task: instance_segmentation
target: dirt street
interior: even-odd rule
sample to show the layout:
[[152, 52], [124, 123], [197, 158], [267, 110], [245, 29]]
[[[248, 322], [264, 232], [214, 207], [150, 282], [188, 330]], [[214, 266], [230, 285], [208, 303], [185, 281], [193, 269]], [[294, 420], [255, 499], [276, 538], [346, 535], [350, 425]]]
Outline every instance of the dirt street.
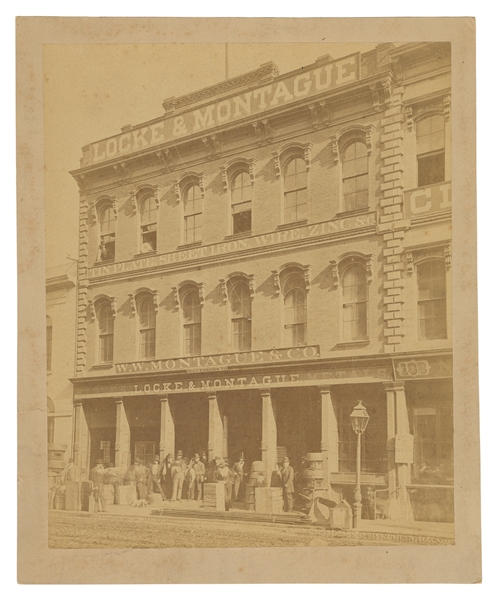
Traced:
[[288, 526], [284, 525], [209, 521], [172, 517], [149, 517], [94, 515], [82, 515], [60, 512], [51, 512], [49, 516], [49, 547], [69, 549], [80, 548], [168, 548], [175, 547], [197, 548], [222, 547], [320, 546], [385, 545], [397, 545], [392, 542], [384, 542], [332, 537], [332, 532], [321, 528]]

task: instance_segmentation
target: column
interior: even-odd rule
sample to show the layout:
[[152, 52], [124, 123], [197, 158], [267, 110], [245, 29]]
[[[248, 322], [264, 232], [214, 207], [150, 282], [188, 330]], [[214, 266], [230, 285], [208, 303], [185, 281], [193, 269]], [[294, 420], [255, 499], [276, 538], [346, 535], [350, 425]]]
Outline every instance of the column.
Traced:
[[414, 520], [407, 487], [411, 482], [411, 467], [413, 460], [413, 437], [410, 433], [409, 422], [405, 392], [404, 381], [384, 383], [387, 396], [388, 463], [389, 477], [389, 517], [395, 519]]
[[262, 454], [262, 460], [266, 474], [267, 487], [270, 487], [272, 474], [277, 466], [277, 434], [275, 408], [275, 402], [271, 399], [270, 389], [261, 390], [262, 406], [262, 442], [261, 446]]
[[338, 462], [338, 423], [334, 404], [332, 399], [330, 387], [321, 387], [319, 390], [321, 397], [321, 421], [322, 427], [321, 448], [324, 458], [324, 472], [323, 487], [328, 488], [330, 484], [330, 473], [337, 473], [339, 469]]
[[208, 452], [208, 460], [211, 461], [216, 457], [223, 457], [223, 421], [221, 408], [216, 394], [208, 394], [209, 408], [209, 429]]
[[116, 432], [115, 455], [115, 466], [119, 469], [127, 469], [130, 463], [130, 456], [131, 452], [130, 443], [130, 427], [126, 412], [122, 398], [116, 400]]
[[223, 457], [228, 457], [228, 416], [224, 414], [223, 415]]
[[73, 447], [74, 464], [80, 468], [81, 480], [86, 480], [89, 475], [89, 440], [90, 440], [88, 424], [84, 412], [83, 404], [79, 402], [74, 405], [74, 449]]
[[161, 415], [160, 438], [160, 458], [161, 462], [168, 454], [172, 454], [175, 458], [175, 427], [173, 410], [171, 406], [171, 402], [168, 397], [160, 398], [161, 406]]

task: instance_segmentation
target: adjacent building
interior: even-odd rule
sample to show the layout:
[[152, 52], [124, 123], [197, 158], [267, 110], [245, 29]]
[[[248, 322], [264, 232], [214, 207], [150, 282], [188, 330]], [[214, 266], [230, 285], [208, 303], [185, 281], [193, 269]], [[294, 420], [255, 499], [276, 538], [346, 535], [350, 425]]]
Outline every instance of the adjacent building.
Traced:
[[73, 387], [71, 381], [75, 371], [74, 361], [76, 340], [76, 298], [77, 264], [74, 260], [66, 263], [48, 268], [46, 272], [46, 332], [47, 408], [47, 432], [49, 469], [53, 476], [62, 469], [71, 455], [72, 449], [73, 421]]
[[147, 461], [182, 449], [185, 454], [206, 450], [209, 457], [244, 455], [247, 462], [262, 460], [270, 473], [285, 454], [296, 467], [306, 453], [323, 453], [325, 488], [351, 496], [355, 479], [356, 438], [349, 420], [353, 408], [361, 399], [371, 417], [362, 444], [363, 483], [386, 492], [390, 517], [412, 516], [411, 503], [450, 506], [453, 484], [451, 292], [451, 189], [450, 44], [441, 43], [381, 44], [370, 52], [338, 58], [323, 56], [307, 67], [280, 75], [274, 63], [181, 97], [165, 99], [161, 116], [84, 147], [80, 167], [72, 173], [80, 188], [76, 361], [74, 384], [74, 457], [86, 474], [98, 457], [125, 467], [135, 456]]

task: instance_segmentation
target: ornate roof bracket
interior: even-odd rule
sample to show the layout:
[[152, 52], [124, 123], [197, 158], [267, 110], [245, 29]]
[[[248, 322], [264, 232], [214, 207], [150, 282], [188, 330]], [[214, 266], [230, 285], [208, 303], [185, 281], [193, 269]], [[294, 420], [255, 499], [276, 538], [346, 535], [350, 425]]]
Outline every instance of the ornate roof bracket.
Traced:
[[265, 119], [251, 123], [255, 132], [258, 145], [261, 145], [269, 143], [272, 141], [273, 134], [269, 119]]
[[312, 125], [314, 129], [318, 129], [327, 126], [329, 122], [330, 118], [330, 113], [326, 101], [322, 101], [317, 104], [313, 103], [309, 105], [309, 109], [311, 114]]
[[207, 150], [209, 158], [215, 158], [221, 151], [221, 146], [218, 139], [216, 134], [215, 134], [202, 138], [202, 141]]
[[160, 161], [164, 166], [164, 173], [167, 173], [171, 171], [172, 159], [171, 153], [169, 149], [167, 149], [157, 150], [156, 155]]
[[131, 176], [131, 169], [129, 165], [129, 160], [128, 163], [123, 161], [123, 162], [116, 164], [113, 165], [114, 170], [120, 181], [124, 182], [124, 181], [128, 180]]

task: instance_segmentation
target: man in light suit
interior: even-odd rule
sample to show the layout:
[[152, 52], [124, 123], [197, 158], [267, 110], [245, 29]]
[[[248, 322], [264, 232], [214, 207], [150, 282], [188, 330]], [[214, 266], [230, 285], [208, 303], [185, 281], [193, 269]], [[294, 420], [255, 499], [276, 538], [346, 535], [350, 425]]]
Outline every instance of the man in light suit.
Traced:
[[293, 508], [294, 480], [294, 469], [290, 465], [289, 457], [285, 457], [283, 463], [283, 467], [281, 473], [282, 484], [284, 505], [284, 512], [291, 512]]

